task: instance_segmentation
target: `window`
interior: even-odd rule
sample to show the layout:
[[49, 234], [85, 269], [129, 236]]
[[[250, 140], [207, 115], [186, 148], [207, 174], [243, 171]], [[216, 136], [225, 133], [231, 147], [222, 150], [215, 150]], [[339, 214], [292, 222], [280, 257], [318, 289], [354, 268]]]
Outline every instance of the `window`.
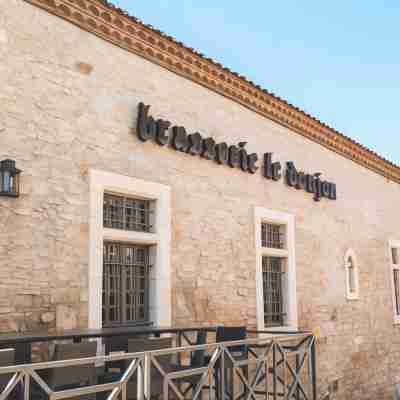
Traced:
[[171, 278], [170, 267], [171, 229], [171, 199], [170, 188], [165, 185], [116, 174], [91, 169], [89, 173], [90, 187], [89, 263], [88, 290], [88, 319], [90, 328], [100, 328], [104, 326], [132, 325], [150, 321], [157, 325], [171, 325]]
[[150, 217], [152, 211], [150, 207], [150, 200], [145, 200], [125, 197], [104, 193], [103, 217], [104, 227], [134, 231], [150, 232], [151, 228]]
[[345, 262], [346, 284], [346, 298], [349, 300], [355, 300], [359, 298], [359, 276], [357, 259], [355, 253], [351, 248], [345, 253]]
[[103, 247], [104, 252], [103, 259], [102, 316], [104, 326], [118, 325], [122, 324], [127, 325], [131, 323], [148, 321], [149, 307], [148, 297], [149, 293], [149, 248], [144, 246], [106, 242]]
[[390, 241], [389, 247], [390, 251], [391, 280], [392, 290], [393, 305], [394, 323], [400, 323], [400, 241]]
[[284, 225], [280, 225], [268, 223], [262, 223], [261, 226], [262, 231], [261, 234], [262, 243], [262, 247], [265, 247], [279, 249], [283, 249], [284, 247], [285, 228]]
[[296, 275], [295, 267], [294, 226], [294, 219], [292, 215], [262, 208], [255, 207], [255, 222], [257, 285], [257, 325], [259, 330], [267, 328], [296, 329], [297, 325]]
[[284, 266], [285, 258], [262, 256], [263, 278], [263, 289], [264, 311], [264, 324], [266, 327], [275, 326], [282, 326], [284, 323], [284, 315], [285, 317], [283, 301], [283, 282]]

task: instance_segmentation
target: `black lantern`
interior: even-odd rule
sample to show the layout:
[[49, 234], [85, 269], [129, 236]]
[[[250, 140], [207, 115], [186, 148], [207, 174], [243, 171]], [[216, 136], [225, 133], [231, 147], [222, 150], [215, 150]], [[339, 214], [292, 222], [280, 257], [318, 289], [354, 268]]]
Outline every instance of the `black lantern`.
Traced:
[[0, 162], [0, 196], [19, 197], [19, 175], [21, 171], [15, 167], [15, 160], [7, 159]]

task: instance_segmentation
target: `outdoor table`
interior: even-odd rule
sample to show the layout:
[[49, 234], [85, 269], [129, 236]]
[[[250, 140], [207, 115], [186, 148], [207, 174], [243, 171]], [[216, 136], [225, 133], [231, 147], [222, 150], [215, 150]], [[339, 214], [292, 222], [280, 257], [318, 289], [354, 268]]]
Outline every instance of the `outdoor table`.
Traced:
[[127, 327], [119, 327], [95, 329], [81, 329], [67, 330], [52, 332], [25, 333], [0, 335], [0, 348], [10, 347], [14, 347], [16, 351], [16, 364], [22, 364], [31, 363], [32, 359], [31, 355], [32, 347], [32, 343], [39, 342], [48, 342], [58, 340], [71, 340], [75, 343], [80, 343], [83, 339], [100, 338], [122, 336], [153, 335], [159, 337], [163, 334], [178, 334], [178, 346], [181, 346], [182, 336], [188, 340], [186, 334], [199, 331], [216, 332], [217, 326], [178, 327], [169, 327], [153, 326], [149, 324]]

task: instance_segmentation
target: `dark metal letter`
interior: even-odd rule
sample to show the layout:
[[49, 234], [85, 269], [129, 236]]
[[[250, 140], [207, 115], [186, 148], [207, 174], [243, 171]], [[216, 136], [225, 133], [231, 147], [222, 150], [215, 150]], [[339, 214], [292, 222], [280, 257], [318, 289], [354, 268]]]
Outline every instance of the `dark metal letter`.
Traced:
[[167, 144], [169, 139], [169, 135], [167, 134], [166, 133], [168, 129], [171, 124], [170, 122], [165, 120], [159, 119], [156, 124], [157, 126], [157, 130], [156, 139], [157, 143], [161, 145], [165, 145]]
[[329, 182], [325, 181], [323, 182], [322, 183], [322, 193], [323, 197], [329, 198], [329, 197], [331, 190], [330, 188], [331, 184]]
[[297, 171], [295, 167], [293, 162], [287, 162], [286, 179], [288, 185], [292, 187], [294, 187], [297, 185], [298, 177]]
[[192, 155], [200, 155], [202, 150], [202, 136], [197, 132], [192, 134], [191, 133], [188, 137], [189, 143], [188, 153]]
[[332, 183], [331, 182], [330, 189], [330, 193], [329, 198], [332, 200], [336, 200], [337, 198], [336, 188], [336, 184]]
[[247, 160], [248, 156], [247, 152], [244, 147], [248, 143], [244, 142], [240, 142], [239, 145], [240, 150], [239, 151], [240, 163], [240, 167], [243, 171], [247, 171], [248, 169], [248, 164]]
[[256, 164], [258, 160], [258, 155], [255, 153], [251, 153], [253, 154], [248, 155], [247, 161], [248, 165], [248, 171], [252, 174], [253, 174], [258, 170], [258, 166]]
[[296, 185], [296, 189], [300, 189], [305, 190], [306, 186], [306, 176], [303, 172], [299, 172], [298, 175], [297, 183]]
[[264, 176], [268, 179], [273, 179], [274, 181], [278, 181], [281, 177], [282, 176], [281, 171], [282, 167], [280, 162], [278, 162], [272, 163], [272, 153], [265, 153], [264, 156]]
[[139, 109], [137, 125], [137, 132], [139, 139], [145, 142], [146, 141], [155, 137], [156, 129], [155, 123], [154, 119], [150, 116], [148, 116], [149, 108], [150, 110], [150, 105], [146, 105], [140, 101], [139, 105]]
[[314, 174], [314, 185], [315, 189], [314, 196], [314, 200], [318, 202], [319, 201], [320, 201], [322, 193], [322, 186], [320, 178], [321, 174], [322, 173], [318, 173]]
[[209, 160], [215, 160], [216, 156], [216, 148], [214, 139], [210, 138], [208, 138], [203, 140], [203, 150], [202, 157], [203, 157]]
[[180, 126], [175, 126], [172, 128], [173, 134], [173, 139], [172, 144], [175, 149], [179, 151], [186, 151], [188, 147], [188, 140], [185, 128]]
[[315, 192], [314, 177], [311, 175], [307, 174], [306, 177], [306, 191], [310, 193], [314, 193]]
[[226, 143], [224, 142], [223, 142], [216, 145], [216, 161], [220, 164], [227, 164], [228, 162], [228, 147]]
[[239, 167], [240, 163], [240, 159], [239, 150], [236, 146], [232, 145], [233, 146], [229, 146], [229, 158], [228, 160], [230, 167], [234, 168]]

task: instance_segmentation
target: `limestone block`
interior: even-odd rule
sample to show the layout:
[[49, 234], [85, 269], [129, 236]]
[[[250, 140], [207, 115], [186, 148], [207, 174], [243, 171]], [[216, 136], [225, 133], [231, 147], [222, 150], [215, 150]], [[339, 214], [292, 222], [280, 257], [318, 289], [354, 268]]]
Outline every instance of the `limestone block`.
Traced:
[[25, 311], [31, 309], [33, 306], [33, 296], [29, 294], [19, 294], [15, 296], [14, 301], [14, 305], [17, 309], [21, 311]]
[[80, 288], [76, 287], [70, 287], [68, 288], [63, 288], [53, 289], [51, 295], [51, 303], [54, 304], [70, 304], [79, 303], [80, 299]]
[[54, 312], [46, 312], [41, 315], [41, 321], [46, 324], [50, 323], [54, 321], [56, 317]]
[[73, 329], [78, 327], [78, 315], [77, 311], [73, 307], [61, 305], [57, 305], [56, 310], [56, 328], [59, 330], [64, 330]]

